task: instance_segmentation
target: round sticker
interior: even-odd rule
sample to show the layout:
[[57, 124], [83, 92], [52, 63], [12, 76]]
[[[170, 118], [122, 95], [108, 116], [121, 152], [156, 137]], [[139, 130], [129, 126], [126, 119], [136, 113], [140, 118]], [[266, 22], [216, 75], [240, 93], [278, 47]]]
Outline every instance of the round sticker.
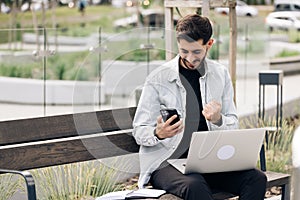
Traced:
[[217, 157], [221, 160], [225, 160], [229, 159], [233, 156], [235, 152], [235, 148], [231, 145], [227, 145], [223, 146], [219, 149], [217, 153]]

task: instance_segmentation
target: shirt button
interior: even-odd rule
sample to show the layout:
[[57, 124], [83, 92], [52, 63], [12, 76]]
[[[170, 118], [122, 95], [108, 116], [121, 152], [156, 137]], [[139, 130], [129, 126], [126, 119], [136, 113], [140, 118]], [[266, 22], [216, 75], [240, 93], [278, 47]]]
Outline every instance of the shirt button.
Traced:
[[177, 146], [172, 146], [173, 149], [177, 148], [175, 147]]

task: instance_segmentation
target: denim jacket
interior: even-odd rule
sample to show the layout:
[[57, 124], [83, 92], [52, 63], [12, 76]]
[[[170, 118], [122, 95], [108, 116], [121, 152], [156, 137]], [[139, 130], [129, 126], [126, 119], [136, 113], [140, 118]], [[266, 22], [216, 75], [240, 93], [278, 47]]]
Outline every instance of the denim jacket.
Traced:
[[[182, 132], [170, 138], [160, 140], [153, 134], [156, 127], [157, 118], [160, 114], [160, 109], [165, 107], [168, 108], [176, 108], [184, 124], [186, 113], [186, 91], [181, 82], [179, 75], [179, 56], [176, 56], [175, 58], [159, 67], [150, 74], [146, 79], [133, 122], [133, 135], [136, 141], [140, 146], [139, 156], [140, 162], [140, 175], [138, 185], [141, 189], [148, 183], [152, 172], [158, 168], [160, 164], [171, 156], [181, 141], [183, 134]], [[222, 106], [221, 115], [222, 113], [222, 124], [218, 126], [208, 121], [206, 121], [209, 130], [232, 129], [238, 128], [238, 119], [234, 102], [233, 101], [233, 89], [231, 80], [228, 71], [226, 67], [216, 62], [205, 58], [205, 74], [199, 78], [202, 101], [203, 106], [212, 100], [220, 102]]]

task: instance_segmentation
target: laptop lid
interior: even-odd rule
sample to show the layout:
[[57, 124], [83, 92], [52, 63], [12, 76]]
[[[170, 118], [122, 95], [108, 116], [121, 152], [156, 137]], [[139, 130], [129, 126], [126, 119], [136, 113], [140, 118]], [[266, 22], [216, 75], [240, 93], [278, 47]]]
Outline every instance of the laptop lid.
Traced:
[[261, 128], [257, 128], [253, 129], [246, 129], [226, 130], [212, 131], [194, 132], [192, 136], [187, 160], [176, 159], [167, 161], [172, 165], [185, 174], [196, 172], [197, 173], [209, 173], [244, 170], [254, 168], [256, 167], [259, 154], [265, 135], [265, 129]]

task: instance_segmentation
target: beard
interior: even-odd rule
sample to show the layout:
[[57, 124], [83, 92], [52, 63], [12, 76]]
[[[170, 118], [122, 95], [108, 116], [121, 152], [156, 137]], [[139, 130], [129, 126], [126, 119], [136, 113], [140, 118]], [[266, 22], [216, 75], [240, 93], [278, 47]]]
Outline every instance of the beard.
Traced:
[[198, 59], [200, 58], [194, 60], [191, 62], [190, 62], [184, 58], [181, 57], [182, 65], [186, 68], [192, 70], [199, 70], [203, 67], [205, 58], [207, 54], [207, 52], [206, 50], [205, 54], [202, 59]]
[[183, 59], [180, 55], [182, 65], [186, 68], [192, 70], [202, 70], [200, 69], [205, 67], [203, 67], [204, 65], [204, 61], [207, 55], [208, 50], [209, 49], [205, 48], [205, 52], [203, 57], [201, 58], [197, 58], [191, 62], [190, 62], [184, 58]]

